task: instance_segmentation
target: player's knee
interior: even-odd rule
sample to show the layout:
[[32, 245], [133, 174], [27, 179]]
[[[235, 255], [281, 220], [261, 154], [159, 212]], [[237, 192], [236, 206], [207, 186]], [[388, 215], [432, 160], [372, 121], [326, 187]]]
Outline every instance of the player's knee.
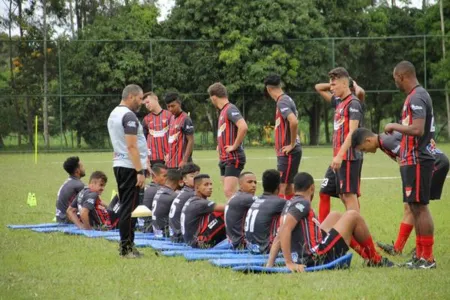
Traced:
[[428, 205], [423, 204], [419, 203], [409, 203], [409, 208], [411, 212], [413, 215], [417, 215], [419, 214], [428, 212]]
[[341, 217], [342, 217], [342, 213], [333, 211], [334, 212], [330, 212], [328, 215], [328, 217], [330, 217], [338, 219]]
[[358, 219], [362, 218], [359, 212], [355, 210], [349, 210], [344, 214], [348, 217], [352, 219]]

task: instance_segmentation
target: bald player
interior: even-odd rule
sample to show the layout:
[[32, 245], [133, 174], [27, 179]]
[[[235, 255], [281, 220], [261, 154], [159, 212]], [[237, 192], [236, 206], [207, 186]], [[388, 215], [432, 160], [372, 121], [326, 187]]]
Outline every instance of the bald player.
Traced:
[[184, 242], [193, 247], [200, 248], [209, 248], [224, 240], [226, 237], [224, 217], [224, 213], [225, 205], [216, 203], [207, 199], [212, 195], [212, 182], [209, 175], [205, 174], [199, 174], [194, 178], [195, 196], [189, 199], [183, 207], [180, 219], [181, 226]]
[[245, 249], [245, 241], [244, 222], [248, 210], [257, 198], [255, 195], [257, 184], [256, 176], [251, 172], [242, 172], [239, 178], [239, 189], [229, 200], [225, 208], [225, 220], [227, 237], [231, 242], [233, 249]]
[[414, 269], [427, 269], [436, 268], [436, 263], [433, 255], [434, 235], [434, 222], [428, 207], [430, 196], [430, 188], [434, 162], [434, 157], [427, 148], [435, 131], [432, 100], [429, 94], [418, 82], [414, 65], [407, 61], [402, 61], [394, 68], [393, 75], [396, 86], [407, 95], [402, 108], [401, 123], [390, 123], [385, 126], [385, 132], [390, 133], [397, 131], [403, 134], [399, 152], [400, 160], [400, 173], [402, 178], [403, 192], [403, 202], [408, 204], [414, 217], [414, 226], [416, 233], [416, 253], [412, 260], [407, 262], [404, 266]]
[[[143, 201], [143, 205], [147, 206], [151, 211], [153, 206], [153, 200], [159, 188], [165, 184], [168, 172], [167, 167], [163, 164], [155, 163], [151, 166], [150, 170], [152, 180], [151, 183], [145, 186], [144, 196]], [[143, 232], [153, 232], [152, 221], [152, 217], [145, 217], [141, 219], [143, 219], [144, 223], [144, 227]]]

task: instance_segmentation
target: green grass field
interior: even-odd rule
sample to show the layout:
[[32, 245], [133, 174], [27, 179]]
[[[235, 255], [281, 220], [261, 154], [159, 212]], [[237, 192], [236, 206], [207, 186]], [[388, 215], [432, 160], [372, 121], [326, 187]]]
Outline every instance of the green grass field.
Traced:
[[[67, 176], [62, 168], [62, 161], [71, 154], [50, 154], [40, 155], [38, 164], [34, 165], [32, 154], [22, 155], [0, 155], [0, 211], [2, 215], [0, 219], [0, 299], [154, 299], [196, 298], [211, 299], [286, 299], [310, 297], [314, 299], [450, 299], [450, 253], [450, 227], [448, 221], [450, 214], [450, 188], [447, 182], [441, 201], [433, 202], [430, 206], [435, 221], [435, 255], [438, 266], [437, 270], [417, 271], [398, 269], [371, 269], [362, 266], [362, 260], [355, 254], [350, 270], [300, 274], [258, 275], [238, 274], [230, 270], [216, 268], [205, 262], [188, 263], [182, 258], [158, 257], [151, 249], [144, 249], [145, 257], [139, 260], [125, 260], [118, 257], [117, 244], [104, 240], [70, 236], [59, 233], [44, 234], [28, 231], [7, 229], [5, 224], [45, 223], [53, 220], [56, 192]], [[381, 152], [374, 155], [367, 155], [364, 164], [362, 185], [361, 212], [366, 219], [375, 240], [388, 242], [395, 239], [402, 213], [401, 184], [398, 167]], [[331, 150], [326, 148], [304, 148], [300, 170], [309, 172], [317, 179], [321, 179], [331, 159]], [[85, 165], [88, 176], [93, 170], [104, 170], [110, 179], [103, 197], [108, 201], [115, 186], [110, 153], [83, 153], [81, 157]], [[218, 175], [217, 154], [213, 151], [196, 151], [193, 158], [201, 167], [203, 172], [211, 173], [215, 185], [212, 199], [218, 202], [225, 202]], [[264, 170], [277, 166], [273, 149], [252, 149], [247, 152], [248, 161], [246, 169], [255, 172], [259, 178]], [[38, 207], [27, 207], [26, 200], [28, 191], [36, 193]], [[407, 252], [414, 246], [415, 236], [413, 233], [406, 247]], [[334, 199], [332, 210], [343, 210], [343, 205]], [[409, 256], [391, 258], [397, 262], [403, 262]], [[444, 152], [450, 153], [450, 145], [441, 145]], [[317, 194], [312, 206], [317, 212], [318, 198]], [[378, 177], [396, 177], [396, 179], [383, 179]], [[321, 186], [317, 180], [317, 189]]]

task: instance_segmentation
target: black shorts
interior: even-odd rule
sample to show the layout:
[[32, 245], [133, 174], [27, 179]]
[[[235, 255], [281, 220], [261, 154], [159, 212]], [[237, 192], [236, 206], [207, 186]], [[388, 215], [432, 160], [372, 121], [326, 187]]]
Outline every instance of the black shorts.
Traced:
[[345, 241], [339, 233], [333, 228], [327, 233], [322, 230], [322, 241], [313, 249], [312, 258], [307, 264], [307, 266], [322, 265], [333, 261], [343, 256], [348, 252], [349, 248]]
[[339, 186], [337, 177], [335, 171], [330, 167], [328, 167], [321, 185], [320, 193], [326, 194], [332, 197], [340, 198], [339, 195]]
[[359, 197], [361, 196], [360, 189], [360, 185], [362, 165], [362, 160], [353, 160], [351, 161], [343, 160], [340, 169], [336, 172], [338, 179], [339, 184], [338, 186], [339, 194], [345, 194], [349, 193], [351, 194], [355, 194]]
[[204, 218], [200, 225], [199, 231], [197, 237], [192, 246], [198, 248], [210, 248], [223, 241], [226, 237], [226, 233], [224, 216], [224, 212], [213, 212], [204, 217]]
[[413, 165], [406, 165], [400, 167], [400, 171], [402, 179], [403, 198], [403, 202], [408, 203], [415, 203], [427, 205], [430, 199], [430, 192], [432, 175], [434, 166], [434, 162], [423, 162], [419, 164]]
[[241, 173], [244, 168], [246, 162], [245, 157], [244, 158], [222, 161], [219, 162], [220, 174], [223, 177], [230, 177], [228, 176], [235, 177], [239, 177]]
[[436, 160], [434, 166], [431, 184], [430, 196], [430, 200], [440, 200], [443, 188], [449, 169], [449, 161], [447, 157], [443, 154], [440, 153], [435, 155]]
[[150, 160], [150, 166], [152, 166], [156, 164], [160, 164], [165, 165], [165, 161], [163, 160]]
[[281, 177], [281, 183], [286, 184], [292, 184], [295, 176], [298, 172], [298, 171], [300, 164], [302, 154], [302, 150], [301, 149], [297, 152], [288, 154], [287, 156], [278, 156], [277, 159], [277, 169], [280, 173]]

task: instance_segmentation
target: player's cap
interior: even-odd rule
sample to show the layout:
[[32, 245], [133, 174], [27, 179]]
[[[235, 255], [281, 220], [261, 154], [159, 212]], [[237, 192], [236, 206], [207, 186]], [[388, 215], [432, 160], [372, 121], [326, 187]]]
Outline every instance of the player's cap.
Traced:
[[148, 217], [152, 216], [152, 212], [151, 211], [147, 206], [143, 205], [140, 205], [136, 207], [136, 208], [132, 213], [131, 217], [135, 218], [140, 217]]

